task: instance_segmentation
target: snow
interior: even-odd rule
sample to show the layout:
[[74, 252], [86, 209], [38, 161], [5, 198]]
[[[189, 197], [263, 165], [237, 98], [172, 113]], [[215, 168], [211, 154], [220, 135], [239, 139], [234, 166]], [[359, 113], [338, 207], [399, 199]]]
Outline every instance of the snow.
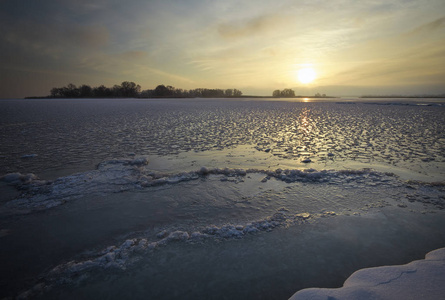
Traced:
[[314, 288], [304, 289], [299, 291], [292, 296], [290, 300], [300, 300], [336, 299], [340, 300], [357, 299], [373, 299], [377, 300], [392, 299], [443, 299], [445, 292], [445, 247], [431, 252], [426, 255], [424, 260], [418, 260], [404, 265], [376, 267], [359, 270], [352, 274], [345, 282], [343, 287], [335, 289]]

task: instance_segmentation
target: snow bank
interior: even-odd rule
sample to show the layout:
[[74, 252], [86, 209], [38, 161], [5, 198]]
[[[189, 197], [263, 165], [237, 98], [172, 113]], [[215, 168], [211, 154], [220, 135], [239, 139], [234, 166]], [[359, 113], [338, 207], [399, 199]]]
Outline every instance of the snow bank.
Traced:
[[395, 299], [443, 299], [445, 292], [445, 247], [428, 253], [424, 260], [420, 260], [414, 261], [405, 265], [377, 267], [359, 270], [352, 274], [345, 282], [342, 288], [334, 289], [312, 288], [300, 290], [292, 296], [289, 300], [310, 299], [316, 300], [327, 299]]

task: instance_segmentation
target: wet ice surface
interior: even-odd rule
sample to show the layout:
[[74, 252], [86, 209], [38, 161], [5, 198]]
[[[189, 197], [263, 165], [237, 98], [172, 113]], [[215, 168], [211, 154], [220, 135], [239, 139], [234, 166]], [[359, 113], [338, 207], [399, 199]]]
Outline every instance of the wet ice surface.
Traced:
[[166, 100], [110, 100], [37, 100], [1, 101], [0, 135], [5, 142], [0, 144], [1, 174], [13, 172], [29, 172], [48, 175], [47, 170], [91, 169], [95, 164], [109, 159], [126, 157], [132, 154], [141, 155], [173, 155], [178, 153], [222, 149], [238, 145], [251, 145], [260, 151], [297, 162], [309, 158], [314, 162], [329, 163], [331, 158], [337, 162], [346, 161], [389, 164], [410, 169], [417, 172], [443, 172], [444, 154], [444, 106], [388, 105], [374, 105], [363, 103], [306, 103], [263, 101], [232, 101], [192, 99]]
[[314, 286], [337, 287], [358, 268], [388, 264], [403, 263], [422, 258], [427, 252], [444, 245], [445, 235], [444, 200], [444, 106], [323, 103], [305, 103], [257, 101], [169, 100], [35, 100], [14, 102], [1, 102], [3, 115], [0, 119], [1, 149], [0, 254], [1, 262], [10, 272], [1, 276], [1, 297], [21, 294], [25, 297], [62, 298], [144, 298], [171, 299], [177, 297], [219, 299], [286, 299], [299, 289]]
[[[318, 286], [322, 281], [324, 287], [339, 287], [347, 277], [358, 268], [380, 265], [404, 263], [415, 257], [421, 258], [425, 255], [419, 248], [419, 243], [426, 242], [425, 248], [438, 246], [433, 241], [439, 231], [435, 226], [444, 225], [443, 218], [435, 215], [429, 218], [411, 217], [409, 221], [416, 221], [415, 229], [400, 220], [407, 215], [386, 213], [374, 216], [365, 222], [359, 217], [347, 217], [341, 216], [330, 219], [324, 219], [304, 227], [294, 226], [284, 229], [280, 228], [271, 232], [249, 236], [243, 239], [233, 239], [222, 242], [211, 241], [201, 244], [176, 241], [161, 249], [140, 256], [140, 260], [135, 263], [137, 267], [107, 272], [91, 272], [83, 283], [58, 290], [54, 289], [47, 296], [51, 298], [124, 298], [129, 297], [142, 299], [145, 294], [157, 299], [172, 299], [180, 297], [188, 299], [287, 299], [297, 290], [304, 287]], [[439, 238], [444, 238], [443, 231]]]

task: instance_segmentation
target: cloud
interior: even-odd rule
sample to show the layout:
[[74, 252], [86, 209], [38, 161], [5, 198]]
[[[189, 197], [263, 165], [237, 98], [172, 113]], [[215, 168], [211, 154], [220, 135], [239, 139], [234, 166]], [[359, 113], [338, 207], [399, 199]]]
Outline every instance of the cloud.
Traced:
[[[443, 0], [430, 0], [426, 6], [422, 1], [400, 0], [391, 1], [379, 0], [368, 1], [334, 0], [330, 1], [290, 0], [269, 1], [265, 0], [225, 1], [190, 0], [133, 0], [125, 2], [102, 0], [52, 0], [30, 1], [24, 0], [0, 1], [0, 26], [2, 30], [0, 37], [0, 68], [11, 70], [25, 70], [59, 71], [83, 74], [89, 80], [96, 77], [99, 82], [106, 78], [138, 81], [142, 79], [151, 84], [166, 83], [174, 85], [179, 83], [218, 86], [222, 84], [230, 86], [238, 85], [267, 86], [278, 83], [288, 86], [295, 83], [295, 70], [300, 64], [311, 63], [320, 70], [319, 81], [326, 85], [348, 82], [365, 86], [369, 80], [375, 83], [412, 82], [416, 76], [424, 81], [436, 74], [442, 79], [439, 68], [443, 67], [443, 49], [437, 46], [443, 42], [445, 22]], [[322, 71], [323, 63], [327, 69]]]
[[108, 44], [110, 37], [110, 33], [104, 26], [85, 26], [71, 27], [65, 28], [54, 34], [62, 43], [70, 45], [76, 45], [79, 47], [97, 48], [105, 46]]
[[148, 53], [144, 51], [127, 51], [125, 52], [120, 54], [120, 55], [123, 59], [136, 60], [142, 59], [147, 57]]
[[[319, 80], [324, 85], [343, 84], [362, 86], [371, 85], [378, 86], [400, 85], [438, 84], [445, 81], [445, 60], [443, 59], [445, 51], [445, 45], [443, 41], [445, 37], [445, 16], [431, 19], [422, 23], [422, 19], [415, 20], [417, 24], [411, 21], [405, 24], [404, 30], [400, 30], [386, 34], [381, 32], [376, 38], [364, 40], [360, 43], [351, 43], [346, 47], [326, 57], [326, 65], [325, 76]], [[406, 22], [402, 17], [401, 21]]]
[[389, 46], [383, 45], [379, 48], [374, 47], [370, 51], [382, 52], [391, 48], [395, 47], [385, 55], [380, 54], [370, 60], [352, 61], [337, 65], [334, 69], [342, 69], [342, 71], [334, 72], [324, 80], [325, 84], [329, 83], [334, 84], [363, 85], [361, 86], [371, 85], [378, 86], [402, 85], [439, 84], [445, 82], [445, 62], [443, 59], [445, 51], [445, 46], [438, 41], [409, 47], [404, 47], [397, 49], [394, 45]]
[[145, 70], [155, 74], [159, 75], [163, 77], [163, 80], [172, 80], [184, 83], [195, 83], [194, 81], [189, 78], [177, 75], [177, 74], [167, 72], [153, 68], [147, 67], [143, 68], [143, 70]]
[[416, 35], [428, 34], [441, 28], [441, 27], [444, 28], [445, 26], [445, 16], [444, 16], [433, 21], [422, 25], [407, 33], [407, 35], [411, 36]]
[[86, 26], [82, 25], [78, 26], [57, 26], [54, 24], [41, 24], [28, 21], [23, 21], [15, 24], [8, 24], [4, 26], [5, 32], [2, 38], [5, 47], [19, 48], [24, 52], [28, 52], [28, 55], [38, 56], [45, 55], [54, 55], [64, 53], [72, 53], [79, 49], [85, 48], [89, 51], [106, 46], [109, 41], [110, 35], [107, 29], [99, 25], [94, 25]]
[[220, 36], [226, 39], [230, 39], [248, 37], [259, 35], [279, 29], [282, 26], [289, 20], [286, 16], [281, 16], [273, 14], [269, 15], [264, 15], [256, 17], [246, 21], [235, 23], [233, 21], [221, 24], [218, 26], [217, 30]]

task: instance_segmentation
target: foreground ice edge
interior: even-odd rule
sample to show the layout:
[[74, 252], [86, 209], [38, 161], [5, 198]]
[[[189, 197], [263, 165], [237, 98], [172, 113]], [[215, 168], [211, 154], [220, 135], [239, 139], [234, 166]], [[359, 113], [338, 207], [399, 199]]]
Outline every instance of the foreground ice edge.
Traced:
[[311, 299], [315, 300], [322, 299], [415, 299], [443, 299], [445, 292], [445, 247], [426, 253], [425, 259], [414, 261], [404, 265], [376, 267], [372, 268], [362, 269], [355, 272], [345, 281], [343, 287], [335, 289], [315, 288], [310, 288], [301, 290], [295, 293], [289, 300]]
[[370, 179], [369, 184], [373, 185], [386, 183], [390, 181], [395, 181], [396, 175], [392, 173], [384, 173], [365, 168], [360, 170], [321, 170], [309, 169], [301, 170], [297, 169], [285, 170], [281, 169], [273, 170], [249, 169], [210, 168], [202, 167], [198, 170], [173, 174], [154, 172], [145, 167], [148, 163], [147, 158], [141, 158], [114, 160], [106, 161], [98, 165], [96, 170], [79, 173], [59, 178], [53, 181], [41, 180], [33, 174], [10, 173], [0, 177], [0, 181], [3, 181], [10, 185], [15, 186], [22, 191], [22, 195], [17, 198], [6, 203], [6, 207], [17, 209], [25, 209], [25, 213], [49, 209], [58, 206], [86, 195], [116, 193], [147, 188], [167, 184], [176, 184], [182, 182], [194, 180], [210, 175], [222, 175], [226, 177], [237, 177], [241, 178], [252, 173], [264, 174], [263, 183], [272, 178], [289, 183], [295, 182], [334, 183], [339, 179], [356, 180], [361, 177], [366, 177]]
[[[251, 173], [259, 173], [265, 176], [260, 182], [268, 181], [273, 178], [285, 182], [331, 183], [336, 184], [343, 179], [353, 180], [368, 179], [365, 183], [373, 186], [389, 184], [399, 186], [407, 184], [399, 181], [393, 173], [376, 172], [371, 169], [353, 170], [324, 170], [318, 171], [314, 169], [298, 170], [276, 170], [212, 168], [203, 167], [196, 171], [185, 172], [176, 174], [158, 173], [145, 169], [149, 161], [144, 158], [105, 161], [99, 164], [97, 170], [85, 172], [59, 178], [54, 181], [39, 180], [34, 174], [9, 173], [0, 178], [3, 181], [16, 187], [24, 192], [20, 198], [7, 202], [6, 206], [18, 209], [25, 208], [28, 212], [44, 210], [57, 206], [91, 193], [113, 193], [148, 188], [165, 184], [174, 184], [186, 181], [195, 180], [211, 175], [223, 175], [222, 180], [232, 177], [241, 178]], [[58, 285], [80, 281], [87, 279], [90, 272], [99, 269], [125, 269], [140, 259], [142, 255], [173, 242], [197, 243], [207, 239], [234, 239], [264, 231], [270, 231], [278, 227], [286, 227], [312, 221], [318, 218], [334, 216], [343, 212], [325, 212], [312, 214], [278, 209], [276, 213], [266, 218], [243, 224], [227, 224], [220, 226], [210, 225], [199, 231], [192, 232], [182, 231], [161, 231], [154, 242], [143, 237], [129, 239], [118, 245], [110, 246], [84, 260], [71, 261], [59, 265], [40, 277], [40, 282], [29, 290], [21, 294], [19, 298], [26, 299], [45, 292]]]
[[222, 175], [221, 182], [233, 178], [241, 181], [249, 174], [262, 174], [266, 176], [260, 181], [263, 183], [273, 178], [273, 179], [289, 183], [297, 182], [339, 184], [344, 180], [348, 182], [355, 182], [370, 186], [387, 185], [409, 187], [413, 185], [437, 186], [441, 187], [445, 186], [445, 182], [402, 181], [393, 173], [376, 171], [369, 168], [355, 170], [351, 169], [336, 170], [294, 169], [278, 169], [274, 170], [250, 169], [210, 168], [202, 167], [198, 170], [172, 174], [152, 171], [147, 168], [148, 160], [144, 158], [105, 161], [98, 165], [97, 169], [58, 178], [53, 181], [39, 179], [35, 174], [10, 173], [0, 177], [0, 181], [16, 187], [22, 193], [19, 197], [5, 203], [4, 208], [11, 209], [17, 213], [25, 214], [50, 209], [82, 197], [86, 195], [103, 195], [144, 189], [162, 185], [177, 184], [183, 182], [192, 181], [212, 175]]
[[297, 225], [312, 221], [317, 218], [326, 217], [331, 217], [338, 214], [330, 211], [317, 214], [301, 213], [297, 214], [287, 213], [283, 210], [278, 210], [274, 215], [263, 219], [243, 224], [234, 225], [228, 224], [220, 226], [210, 225], [200, 231], [195, 231], [190, 233], [186, 231], [171, 231], [165, 230], [158, 233], [156, 241], [151, 241], [143, 237], [128, 239], [119, 245], [115, 246], [109, 246], [84, 260], [74, 260], [58, 265], [48, 272], [39, 276], [39, 283], [35, 284], [32, 288], [20, 294], [17, 299], [29, 299], [49, 291], [53, 288], [60, 285], [78, 283], [88, 279], [91, 273], [97, 270], [104, 269], [125, 270], [139, 261], [144, 255], [156, 250], [169, 244], [181, 242], [186, 243], [201, 243], [208, 239], [223, 240], [238, 239], [244, 236], [261, 232], [271, 231], [276, 228]]

